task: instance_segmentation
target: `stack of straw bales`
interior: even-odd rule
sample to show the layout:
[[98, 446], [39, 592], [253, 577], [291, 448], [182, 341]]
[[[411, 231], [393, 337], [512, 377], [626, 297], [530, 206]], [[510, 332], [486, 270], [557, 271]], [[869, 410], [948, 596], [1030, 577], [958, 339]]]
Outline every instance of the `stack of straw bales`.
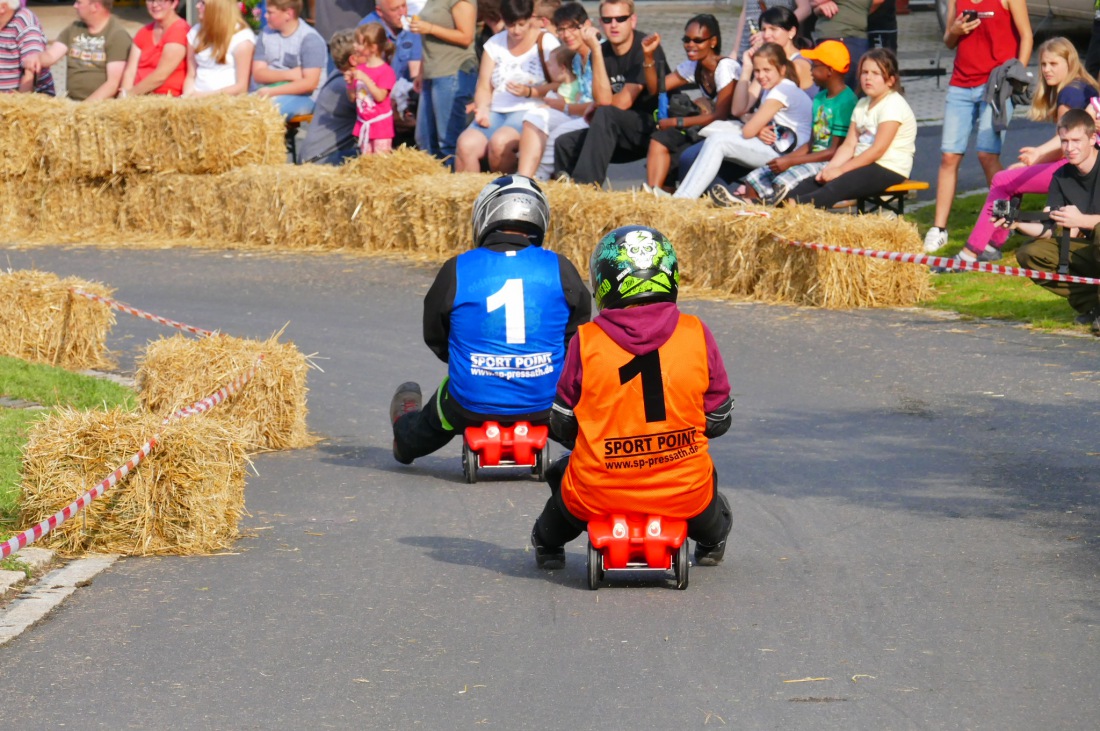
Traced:
[[[440, 261], [471, 246], [470, 205], [490, 175], [450, 175], [436, 160], [416, 150], [400, 149], [390, 156], [366, 156], [339, 167], [286, 165], [283, 122], [270, 101], [247, 97], [195, 100], [139, 98], [81, 105], [27, 95], [0, 96], [0, 145], [14, 152], [0, 163], [0, 193], [6, 193], [0, 220], [11, 236], [37, 240], [82, 240], [146, 246], [180, 242], [203, 245], [400, 252], [407, 257]], [[584, 269], [592, 247], [606, 230], [629, 223], [645, 223], [661, 229], [676, 244], [686, 281], [717, 294], [840, 308], [913, 304], [929, 294], [929, 276], [924, 268], [843, 255], [799, 250], [781, 241], [795, 239], [916, 253], [922, 249], [914, 225], [873, 216], [852, 217], [799, 208], [772, 210], [769, 218], [748, 218], [695, 201], [660, 199], [633, 193], [599, 193], [591, 187], [552, 183], [546, 185], [553, 210], [548, 242]]]
[[57, 410], [38, 423], [31, 433], [25, 452], [21, 518], [25, 528], [44, 520], [90, 490], [143, 447], [147, 440], [159, 433], [161, 440], [149, 457], [121, 483], [48, 535], [46, 544], [66, 554], [93, 551], [138, 555], [206, 553], [227, 547], [238, 535], [238, 521], [244, 510], [244, 473], [246, 461], [242, 440], [223, 421], [193, 417], [162, 425], [162, 419], [146, 412]]
[[0, 272], [0, 353], [33, 362], [49, 364], [72, 370], [112, 368], [113, 364], [106, 346], [106, 338], [115, 321], [114, 311], [86, 298], [72, 295], [69, 287], [77, 287], [96, 295], [109, 296], [114, 292], [104, 285], [71, 277], [62, 279], [51, 273], [35, 271]]
[[142, 406], [151, 413], [163, 417], [206, 397], [255, 366], [262, 353], [265, 359], [243, 390], [212, 410], [197, 418], [218, 420], [230, 427], [248, 450], [301, 448], [316, 442], [307, 430], [306, 375], [309, 365], [307, 358], [291, 343], [280, 343], [277, 334], [265, 342], [222, 336], [213, 336], [197, 340], [180, 335], [151, 342], [140, 360], [136, 379]]
[[[146, 176], [177, 175], [216, 175], [252, 164], [271, 165], [285, 161], [284, 121], [270, 100], [249, 97], [217, 97], [184, 100], [152, 96], [81, 104], [34, 95], [0, 95], [0, 138], [5, 154], [0, 163], [0, 192], [5, 194], [0, 217], [11, 240], [70, 241], [118, 240], [120, 233], [128, 230], [125, 218], [130, 183]], [[131, 241], [140, 242], [155, 231], [129, 229]]]

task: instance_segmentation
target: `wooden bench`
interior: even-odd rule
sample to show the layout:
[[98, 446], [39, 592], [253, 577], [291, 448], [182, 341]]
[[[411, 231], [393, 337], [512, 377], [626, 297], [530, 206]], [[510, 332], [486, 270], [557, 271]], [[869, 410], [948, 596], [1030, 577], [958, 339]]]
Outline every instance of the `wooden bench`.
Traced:
[[907, 180], [901, 183], [887, 188], [883, 194], [839, 202], [833, 205], [833, 209], [844, 209], [855, 208], [860, 214], [883, 210], [890, 211], [899, 216], [904, 216], [904, 204], [907, 197], [911, 194], [929, 189], [929, 183], [923, 181]]
[[296, 145], [297, 133], [302, 125], [311, 122], [313, 118], [313, 113], [307, 114], [296, 115], [287, 119], [286, 124], [286, 135], [288, 151], [291, 154], [293, 163], [297, 163], [297, 156]]

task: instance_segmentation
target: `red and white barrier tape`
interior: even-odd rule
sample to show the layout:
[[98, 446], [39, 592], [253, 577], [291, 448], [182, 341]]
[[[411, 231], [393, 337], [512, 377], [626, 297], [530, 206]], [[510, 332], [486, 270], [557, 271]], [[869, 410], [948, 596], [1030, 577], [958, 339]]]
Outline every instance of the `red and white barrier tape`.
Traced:
[[1073, 275], [1064, 275], [1045, 271], [998, 265], [981, 262], [969, 262], [954, 258], [865, 249], [791, 240], [775, 235], [777, 239], [794, 246], [909, 263], [925, 264], [934, 267], [941, 267], [957, 271], [969, 270], [1051, 281], [1061, 281], [1081, 284], [1100, 285], [1100, 279]]
[[[120, 482], [146, 458], [161, 438], [160, 434], [156, 434], [145, 443], [129, 460], [96, 486], [54, 515], [0, 544], [0, 559], [5, 558], [48, 534]], [[261, 354], [255, 365], [246, 372], [233, 381], [207, 397], [175, 412], [164, 420], [164, 426], [174, 420], [181, 420], [212, 409], [230, 396], [234, 395], [250, 381], [265, 357]]]
[[[953, 257], [943, 257], [887, 251], [797, 241], [772, 233], [773, 237], [786, 244], [795, 246], [901, 262], [940, 267], [954, 271], [976, 271], [1050, 281], [1060, 281], [1079, 284], [1100, 285], [1100, 278], [1094, 278], [991, 264], [982, 262], [969, 262]], [[759, 210], [748, 209], [737, 211], [734, 215], [750, 217], [770, 217], [770, 212]]]
[[186, 407], [180, 409], [167, 417], [164, 422], [166, 424], [173, 420], [187, 418], [194, 415], [200, 414], [213, 408], [230, 396], [234, 395], [254, 377], [256, 371], [262, 363], [265, 356], [261, 354], [254, 365], [247, 371], [209, 396]]
[[160, 435], [156, 435], [143, 445], [140, 451], [135, 454], [122, 466], [92, 489], [54, 515], [4, 542], [0, 546], [0, 560], [34, 542], [59, 526], [123, 479], [148, 456], [158, 441]]
[[216, 332], [192, 326], [152, 314], [135, 308], [113, 299], [85, 291], [79, 288], [74, 287], [69, 290], [74, 294], [105, 304], [114, 309], [144, 319], [202, 336], [213, 336]]

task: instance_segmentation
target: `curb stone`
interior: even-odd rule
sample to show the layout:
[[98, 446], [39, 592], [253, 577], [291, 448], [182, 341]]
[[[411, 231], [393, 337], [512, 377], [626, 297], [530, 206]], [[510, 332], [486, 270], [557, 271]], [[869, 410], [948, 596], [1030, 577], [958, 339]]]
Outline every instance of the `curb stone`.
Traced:
[[[87, 585], [94, 577], [114, 563], [120, 557], [116, 554], [89, 555], [73, 561], [44, 575], [32, 586], [28, 587], [12, 602], [0, 610], [0, 647], [42, 619], [73, 593], [80, 586]], [[43, 549], [25, 549], [16, 555], [30, 563], [26, 556], [28, 550], [50, 555], [51, 561], [53, 552]], [[23, 578], [22, 572], [4, 572], [14, 573]]]

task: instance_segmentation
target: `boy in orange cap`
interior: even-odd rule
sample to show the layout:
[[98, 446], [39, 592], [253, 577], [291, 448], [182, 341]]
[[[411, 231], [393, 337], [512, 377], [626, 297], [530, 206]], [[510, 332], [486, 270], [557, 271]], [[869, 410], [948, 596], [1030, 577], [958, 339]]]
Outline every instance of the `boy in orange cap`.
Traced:
[[753, 170], [743, 180], [743, 185], [727, 198], [728, 202], [760, 201], [772, 205], [778, 204], [801, 181], [813, 177], [825, 167], [847, 135], [852, 113], [857, 101], [856, 95], [845, 83], [845, 76], [851, 63], [848, 49], [840, 41], [826, 40], [813, 49], [800, 52], [803, 57], [811, 61], [813, 80], [821, 90], [814, 98], [812, 111], [813, 129], [808, 152], [805, 146], [789, 154], [772, 160], [765, 166]]

